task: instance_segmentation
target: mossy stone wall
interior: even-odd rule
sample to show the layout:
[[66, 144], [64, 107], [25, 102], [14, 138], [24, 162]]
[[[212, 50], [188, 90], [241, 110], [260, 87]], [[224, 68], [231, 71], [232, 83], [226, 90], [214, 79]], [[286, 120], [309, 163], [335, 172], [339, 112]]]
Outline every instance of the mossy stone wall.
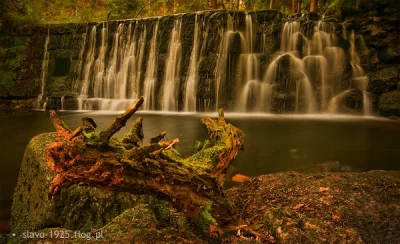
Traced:
[[[41, 73], [45, 39], [49, 31], [50, 39], [48, 48], [50, 55], [44, 95], [51, 98], [47, 108], [60, 109], [60, 96], [76, 97], [77, 92], [74, 88], [78, 61], [84, 33], [90, 34], [91, 27], [95, 25], [102, 26], [98, 23], [86, 23], [43, 26], [2, 26], [0, 36], [0, 99], [24, 99], [37, 97], [41, 91]], [[400, 7], [398, 3], [391, 3], [378, 1], [360, 4], [360, 9], [343, 8], [339, 13], [331, 17], [325, 16], [324, 21], [334, 23], [339, 44], [348, 56], [350, 44], [342, 35], [343, 26], [349, 33], [354, 30], [356, 37], [357, 51], [361, 59], [361, 63], [369, 78], [368, 92], [372, 100], [375, 113], [387, 116], [387, 112], [383, 112], [385, 104], [381, 102], [382, 95], [397, 89], [399, 81], [400, 49], [398, 29]], [[108, 22], [108, 45], [111, 46], [115, 31], [121, 23], [143, 24], [147, 29], [145, 49], [143, 57], [141, 83], [144, 81], [150, 49], [150, 43], [155, 23], [159, 22], [156, 75], [156, 98], [160, 105], [169, 42], [174, 23], [177, 18], [182, 18], [182, 56], [180, 65], [179, 90], [177, 97], [179, 109], [183, 107], [186, 83], [189, 71], [190, 56], [193, 45], [195, 18], [196, 14], [185, 14], [138, 20], [139, 21], [125, 20]], [[245, 32], [246, 12], [206, 11], [197, 15], [203, 24], [200, 39], [200, 53], [198, 57], [198, 76], [197, 99], [201, 105], [206, 100], [215, 102], [216, 79], [215, 74], [222, 36], [227, 24], [228, 13], [232, 16], [235, 31]], [[265, 37], [264, 46], [259, 47], [261, 66], [266, 67], [280, 48], [280, 41], [282, 26], [287, 19], [300, 20], [303, 28], [311, 33], [314, 22], [319, 17], [314, 14], [299, 15], [286, 17], [274, 10], [248, 12], [253, 18], [253, 36], [257, 39]], [[243, 83], [238, 67], [240, 56], [239, 34], [230, 42], [229, 61], [225, 71], [226, 80], [220, 89], [224, 91], [219, 97], [220, 107], [233, 108], [239, 84]], [[275, 112], [289, 112], [293, 107], [292, 95], [279, 91], [274, 94], [274, 104], [282, 104], [276, 107]], [[340, 91], [349, 87], [352, 77], [350, 64], [348, 64], [342, 77], [337, 78], [342, 80], [339, 86]], [[348, 96], [349, 104], [358, 104], [359, 96]], [[73, 102], [68, 109], [74, 109]], [[400, 114], [395, 113], [390, 116], [400, 116]], [[355, 110], [362, 108], [349, 108]]]

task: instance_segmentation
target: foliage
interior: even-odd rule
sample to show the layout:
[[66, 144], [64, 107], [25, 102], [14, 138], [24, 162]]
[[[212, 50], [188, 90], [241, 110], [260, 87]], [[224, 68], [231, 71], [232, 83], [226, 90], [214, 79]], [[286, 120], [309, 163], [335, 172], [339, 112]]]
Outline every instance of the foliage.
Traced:
[[[8, 19], [10, 23], [20, 22], [41, 23], [85, 22], [94, 21], [103, 21], [110, 19], [139, 18], [190, 12], [201, 11], [210, 9], [211, 0], [199, 0], [195, 1], [185, 0], [86, 0], [37, 0], [33, 1], [21, 0], [4, 0], [4, 12], [3, 19]], [[224, 9], [252, 11], [269, 9], [271, 7], [286, 14], [292, 14], [292, 4], [294, 0], [217, 0], [217, 8]], [[341, 6], [352, 7], [356, 7], [358, 0], [318, 0], [318, 11], [323, 12], [329, 12], [339, 10]], [[310, 7], [310, 0], [302, 0], [301, 10], [298, 12], [307, 12]]]

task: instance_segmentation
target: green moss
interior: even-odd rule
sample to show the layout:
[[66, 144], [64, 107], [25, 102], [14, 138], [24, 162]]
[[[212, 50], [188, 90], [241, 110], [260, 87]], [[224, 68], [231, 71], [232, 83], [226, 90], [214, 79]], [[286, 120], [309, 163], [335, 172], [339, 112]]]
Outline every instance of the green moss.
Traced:
[[[61, 40], [60, 45], [62, 49], [67, 49], [71, 47], [71, 45], [72, 35], [68, 34], [61, 36]], [[71, 31], [75, 31], [75, 29], [71, 29]]]
[[264, 217], [264, 227], [268, 232], [271, 235], [276, 237], [278, 233], [277, 232], [278, 228], [282, 225], [283, 219], [285, 215], [284, 211], [282, 209], [273, 207], [269, 209], [268, 209], [265, 214]]
[[270, 210], [275, 216], [275, 217], [279, 218], [283, 218], [285, 215], [284, 211], [282, 209], [278, 208], [271, 208]]
[[13, 69], [13, 70], [19, 67], [22, 61], [22, 55], [17, 55], [16, 57], [12, 59], [8, 59], [5, 64], [5, 66], [9, 68], [9, 69]]
[[224, 146], [220, 145], [218, 145], [213, 147], [202, 150], [196, 153], [190, 157], [184, 160], [186, 164], [191, 164], [204, 169], [210, 169], [218, 160], [219, 153], [224, 149]]
[[200, 211], [196, 216], [194, 219], [193, 224], [194, 222], [195, 226], [199, 228], [204, 232], [208, 230], [210, 225], [217, 225], [216, 221], [212, 216], [210, 213], [211, 209], [211, 202], [208, 202], [210, 203], [204, 205]]
[[172, 148], [168, 150], [163, 150], [162, 153], [172, 159], [176, 161], [182, 161], [182, 157], [180, 153], [176, 149]]
[[105, 237], [108, 238], [112, 238], [118, 236], [120, 236], [126, 233], [126, 229], [118, 223], [112, 223], [107, 226], [106, 231], [107, 231]]
[[14, 46], [22, 46], [23, 44], [23, 40], [22, 42], [21, 38], [17, 37], [13, 37], [13, 40]]
[[13, 87], [15, 83], [15, 75], [14, 73], [6, 72], [8, 73], [4, 73], [0, 81], [0, 84], [4, 86], [5, 88], [9, 89]]
[[211, 145], [211, 141], [209, 140], [206, 140], [202, 141], [196, 141], [195, 146], [195, 151], [197, 152], [204, 149], [209, 148]]
[[172, 217], [171, 210], [169, 209], [168, 202], [161, 200], [152, 198], [152, 200], [149, 205], [149, 206], [152, 210], [153, 211], [155, 216], [158, 221], [158, 224], [162, 226], [168, 226], [169, 222], [170, 221]]

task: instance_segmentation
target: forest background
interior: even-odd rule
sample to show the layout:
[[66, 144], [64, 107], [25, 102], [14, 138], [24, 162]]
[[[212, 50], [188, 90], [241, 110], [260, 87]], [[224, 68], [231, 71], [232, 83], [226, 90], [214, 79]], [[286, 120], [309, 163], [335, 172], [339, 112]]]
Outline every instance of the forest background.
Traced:
[[150, 17], [217, 9], [251, 11], [271, 9], [277, 10], [287, 14], [291, 14], [305, 12], [318, 12], [331, 14], [344, 7], [354, 8], [358, 8], [362, 0], [37, 0], [33, 1], [27, 0], [4, 0], [0, 2], [0, 13], [3, 25], [8, 23], [15, 24], [49, 24], [100, 21], [120, 19], [130, 19]]

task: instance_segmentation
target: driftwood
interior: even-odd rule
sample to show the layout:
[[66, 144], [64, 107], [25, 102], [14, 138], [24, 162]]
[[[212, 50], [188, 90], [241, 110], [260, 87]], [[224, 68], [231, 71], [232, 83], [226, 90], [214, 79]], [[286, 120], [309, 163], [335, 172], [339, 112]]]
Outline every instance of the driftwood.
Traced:
[[226, 172], [238, 152], [242, 149], [245, 142], [245, 134], [240, 130], [225, 121], [223, 111], [219, 109], [219, 116], [217, 120], [206, 118], [200, 120], [207, 128], [210, 135], [209, 147], [203, 149], [187, 158], [182, 158], [174, 148], [174, 144], [178, 142], [178, 138], [171, 140], [163, 140], [166, 135], [165, 131], [152, 138], [150, 144], [143, 145], [143, 139], [142, 118], [137, 118], [130, 131], [120, 140], [112, 136], [124, 126], [127, 121], [139, 108], [143, 102], [143, 97], [136, 101], [107, 128], [99, 132], [95, 131], [96, 124], [89, 118], [83, 118], [83, 126], [78, 128], [74, 131], [70, 130], [54, 111], [50, 111], [50, 119], [56, 130], [58, 137], [46, 150], [49, 167], [57, 173], [51, 184], [48, 194], [49, 199], [56, 197], [62, 189], [75, 184], [81, 184], [114, 191], [123, 191], [138, 194], [149, 194], [169, 201], [195, 223], [206, 223], [207, 229], [210, 225], [219, 226], [236, 221], [239, 217], [234, 205], [226, 196], [223, 189], [223, 184]]

